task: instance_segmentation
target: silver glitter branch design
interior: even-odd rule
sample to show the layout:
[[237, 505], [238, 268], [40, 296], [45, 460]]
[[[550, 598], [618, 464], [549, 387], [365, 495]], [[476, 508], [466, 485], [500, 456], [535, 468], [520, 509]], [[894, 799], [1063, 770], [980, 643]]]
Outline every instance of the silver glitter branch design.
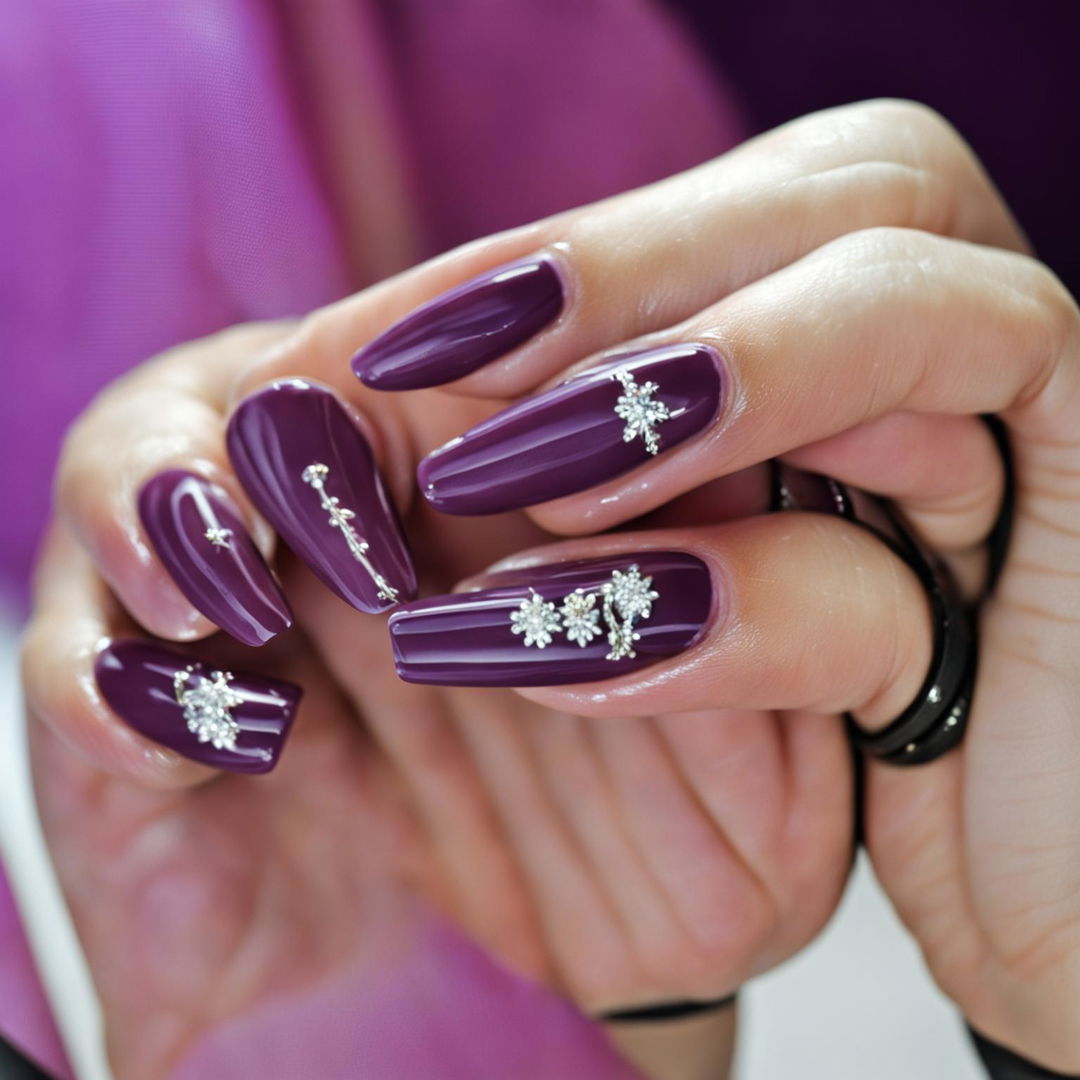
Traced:
[[577, 589], [563, 598], [561, 605], [545, 600], [532, 588], [529, 595], [510, 616], [512, 633], [523, 635], [523, 645], [542, 649], [553, 642], [555, 633], [565, 632], [568, 640], [584, 648], [604, 632], [599, 625], [601, 617], [607, 628], [608, 660], [616, 661], [637, 656], [633, 644], [641, 638], [635, 627], [639, 621], [651, 617], [652, 603], [660, 597], [652, 587], [652, 577], [643, 577], [635, 563], [625, 570], [614, 570], [610, 579], [594, 592]]
[[392, 602], [398, 600], [398, 593], [375, 568], [367, 555], [370, 545], [358, 536], [351, 522], [355, 517], [355, 512], [341, 505], [338, 497], [329, 495], [326, 490], [326, 482], [329, 472], [328, 466], [321, 463], [313, 463], [304, 469], [301, 479], [318, 493], [323, 508], [328, 513], [330, 526], [340, 531], [354, 559], [362, 565], [376, 585], [378, 598]]

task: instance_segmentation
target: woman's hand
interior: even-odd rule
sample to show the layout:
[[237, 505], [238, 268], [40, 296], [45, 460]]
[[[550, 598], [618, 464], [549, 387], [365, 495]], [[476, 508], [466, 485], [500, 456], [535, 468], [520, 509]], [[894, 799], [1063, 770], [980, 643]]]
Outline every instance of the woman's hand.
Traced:
[[[1077, 999], [1077, 865], [1067, 857], [1080, 755], [1063, 706], [1075, 600], [1067, 570], [1074, 509], [1062, 492], [1076, 422], [1075, 308], [1049, 273], [1022, 253], [1023, 239], [967, 149], [939, 119], [914, 105], [876, 103], [809, 117], [666, 183], [477, 243], [314, 315], [253, 366], [257, 329], [172, 353], [109, 394], [73, 435], [61, 474], [61, 512], [86, 556], [60, 539], [63, 571], [48, 562], [26, 660], [43, 810], [125, 1068], [152, 1077], [216, 1024], [268, 1001], [289, 977], [328, 979], [356, 956], [340, 948], [314, 971], [290, 958], [291, 935], [215, 902], [204, 915], [236, 949], [199, 953], [198, 927], [168, 924], [170, 941], [196, 968], [167, 990], [180, 1000], [199, 997], [204, 1011], [163, 1038], [148, 1020], [159, 995], [139, 991], [169, 968], [119, 969], [114, 942], [162, 935], [146, 883], [181, 867], [193, 886], [265, 896], [251, 864], [224, 887], [203, 838], [174, 826], [167, 844], [138, 844], [123, 891], [104, 872], [100, 834], [141, 836], [162, 807], [183, 823], [216, 791], [301, 792], [326, 768], [369, 775], [370, 819], [393, 823], [382, 866], [419, 886], [504, 959], [566, 992], [588, 1011], [724, 993], [805, 943], [832, 910], [850, 861], [851, 776], [839, 713], [850, 709], [868, 726], [889, 721], [917, 692], [930, 654], [929, 620], [918, 582], [887, 549], [850, 524], [810, 515], [762, 516], [760, 463], [774, 455], [897, 499], [929, 541], [965, 572], [998, 507], [1002, 469], [977, 412], [1002, 412], [1020, 444], [1022, 524], [998, 606], [987, 613], [982, 676], [969, 743], [958, 753], [910, 774], [873, 769], [871, 851], [945, 987], [978, 1028], [1053, 1066], [1080, 1066], [1066, 1001]], [[91, 670], [100, 637], [135, 632], [103, 598], [93, 566], [144, 628], [187, 641], [212, 629], [174, 587], [135, 512], [136, 494], [155, 473], [179, 467], [218, 482], [267, 555], [271, 542], [241, 488], [328, 585], [361, 608], [390, 607], [369, 567], [347, 558], [302, 472], [315, 427], [282, 401], [323, 391], [270, 380], [313, 379], [355, 407], [410, 535], [424, 592], [439, 591], [526, 546], [633, 522], [633, 530], [541, 549], [504, 567], [485, 622], [470, 594], [396, 613], [392, 632], [407, 690], [391, 679], [383, 620], [347, 609], [294, 562], [280, 562], [285, 591], [311, 646], [285, 635], [274, 671], [296, 664], [309, 695], [277, 772], [257, 782], [218, 777], [154, 748], [121, 724], [96, 695]], [[369, 557], [400, 600], [412, 584], [363, 456], [360, 524], [386, 540]], [[224, 816], [257, 843], [274, 878], [304, 840], [271, 814], [250, 816], [239, 794]], [[998, 850], [963, 804], [990, 790], [1009, 804], [1017, 838], [1050, 847]], [[411, 491], [414, 461], [521, 395], [541, 391], [420, 465], [425, 498], [448, 514], [508, 512], [491, 523], [437, 514]], [[1054, 676], [998, 684], [1007, 649], [1033, 649], [1045, 632]], [[237, 996], [203, 995], [251, 955], [275, 957]], [[343, 373], [346, 357], [363, 344], [356, 369], [373, 387], [407, 388], [465, 376], [449, 390], [397, 395], [365, 391]], [[902, 883], [932, 878], [934, 928], [889, 867], [907, 851]], [[433, 687], [433, 682], [531, 684], [529, 710], [511, 691]], [[321, 897], [298, 881], [292, 894], [331, 940]], [[82, 899], [111, 894], [121, 926], [102, 927]], [[318, 746], [358, 740], [353, 769]], [[536, 568], [569, 559], [595, 559], [566, 577]], [[275, 628], [249, 595], [244, 617], [262, 633]], [[370, 868], [372, 855], [346, 848], [333, 865]], [[610, 364], [544, 396], [544, 381]], [[388, 324], [427, 300], [435, 306], [385, 335]], [[928, 836], [954, 841], [929, 868]], [[609, 593], [638, 569], [625, 605]], [[969, 883], [989, 878], [1011, 886], [976, 894]], [[440, 303], [435, 297], [480, 275], [479, 283]], [[1024, 713], [1004, 710], [1022, 684]]]
[[[256, 650], [216, 636], [173, 579], [207, 608], [225, 599], [238, 633], [272, 624], [255, 599], [273, 596], [244, 537], [270, 558], [273, 537], [237, 482], [225, 453], [226, 423], [285, 392], [318, 403], [350, 400], [407, 522], [426, 592], [439, 590], [546, 535], [522, 515], [506, 515], [495, 528], [437, 514], [409, 492], [414, 459], [491, 408], [439, 393], [390, 398], [360, 388], [342, 362], [335, 338], [357, 332], [356, 319], [381, 308], [376, 295], [318, 314], [296, 333], [280, 327], [244, 327], [160, 357], [103, 394], [71, 433], [58, 482], [60, 516], [42, 561], [24, 661], [38, 797], [52, 852], [103, 1002], [116, 1076], [151, 1078], [198, 1067], [211, 1076], [223, 1048], [266, 1076], [288, 1069], [270, 1032], [292, 1021], [302, 1041], [311, 1000], [331, 1001], [348, 1026], [325, 1034], [326, 1045], [393, 1037], [354, 1023], [385, 982], [448, 960], [427, 953], [406, 964], [425, 917], [405, 918], [408, 896], [420, 893], [509, 965], [565, 994], [588, 1012], [683, 999], [720, 997], [805, 944], [832, 912], [845, 879], [851, 851], [851, 786], [842, 732], [745, 711], [711, 709], [617, 721], [580, 719], [503, 691], [404, 685], [395, 673], [384, 619], [343, 604], [299, 561], [277, 552], [279, 578], [299, 626]], [[245, 693], [267, 676], [302, 684], [306, 695], [284, 747], [279, 723], [264, 746], [246, 725], [236, 743], [248, 756], [189, 738], [172, 679], [195, 659], [205, 664], [191, 679], [228, 671]], [[710, 1076], [730, 1049], [731, 1013], [693, 1023], [655, 1076]], [[343, 590], [373, 579], [342, 576], [343, 536], [302, 474], [306, 459], [284, 468], [308, 523], [326, 533], [309, 558]], [[531, 1076], [563, 1076], [581, 1060], [561, 1043], [543, 1051], [523, 1040]], [[178, 473], [181, 494], [162, 501], [139, 499], [148, 481]], [[251, 772], [277, 761], [275, 771], [257, 779], [209, 769], [206, 762]], [[190, 645], [164, 654], [141, 627]], [[656, 1043], [636, 1036], [627, 1052], [645, 1062]], [[298, 421], [275, 428], [281, 437], [320, 430]], [[217, 557], [245, 553], [246, 576]], [[378, 525], [369, 512], [354, 519], [365, 536]], [[207, 516], [190, 529], [188, 497]], [[391, 579], [380, 550], [371, 547], [370, 560]], [[691, 544], [691, 533], [676, 527], [671, 544]], [[706, 558], [711, 531], [694, 541]], [[232, 715], [247, 724], [247, 700]], [[290, 372], [282, 390], [264, 389]]]
[[[506, 358], [455, 383], [461, 395], [528, 395], [421, 462], [424, 496], [448, 514], [492, 513], [521, 508], [548, 531], [577, 535], [623, 525], [666, 505], [684, 521], [710, 522], [739, 474], [775, 456], [894, 499], [972, 591], [979, 589], [985, 535], [999, 510], [1004, 470], [979, 413], [1004, 419], [1017, 456], [1017, 518], [1010, 557], [981, 622], [981, 664], [969, 735], [961, 749], [930, 765], [906, 771], [871, 761], [867, 799], [868, 843], [877, 871], [942, 987], [983, 1034], [1055, 1069], [1080, 1073], [1080, 734], [1076, 714], [1080, 631], [1080, 342], [1076, 304], [1053, 275], [1025, 253], [1025, 242], [969, 151], [946, 123], [920, 107], [886, 101], [810, 117], [766, 135], [702, 169], [542, 225], [527, 239], [559, 268], [570, 298], [559, 323]], [[844, 521], [784, 516], [713, 527], [705, 534], [618, 533], [518, 559], [508, 575], [474, 584], [536, 586], [540, 602], [560, 599], [539, 563], [618, 552], [621, 569], [658, 547], [691, 551], [709, 564], [722, 613], [676, 659], [627, 675], [643, 656], [601, 683], [603, 652], [531, 654], [510, 637], [494, 648], [489, 613], [513, 603], [505, 590], [423, 603], [391, 617], [399, 670], [411, 680], [530, 685], [528, 699], [582, 716], [609, 717], [701, 709], [780, 709], [799, 718], [851, 710], [867, 728], [884, 725], [917, 695], [926, 673], [932, 635], [925, 598], [905, 566]], [[363, 380], [399, 388], [464, 374], [450, 336], [465, 320], [461, 296], [432, 305], [368, 346], [354, 362]], [[661, 610], [664, 587], [655, 612], [640, 619], [643, 645], [693, 607]], [[817, 736], [831, 739], [836, 725], [821, 722]]]

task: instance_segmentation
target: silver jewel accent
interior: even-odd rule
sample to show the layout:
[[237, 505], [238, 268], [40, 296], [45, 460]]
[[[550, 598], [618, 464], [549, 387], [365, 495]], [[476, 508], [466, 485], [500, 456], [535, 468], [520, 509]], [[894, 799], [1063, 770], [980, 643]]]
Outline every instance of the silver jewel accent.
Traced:
[[659, 598], [659, 594], [651, 589], [652, 577], [642, 577], [638, 566], [634, 564], [625, 571], [613, 570], [611, 580], [603, 585], [604, 617], [609, 628], [608, 641], [611, 650], [606, 658], [612, 660], [637, 657], [633, 645], [641, 637], [634, 629], [635, 621], [651, 616], [653, 601]]
[[552, 642], [554, 634], [562, 629], [561, 619], [554, 603], [546, 601], [534, 590], [530, 589], [530, 597], [522, 601], [517, 611], [511, 613], [512, 633], [523, 634], [525, 646], [535, 646], [542, 649]]
[[[240, 734], [240, 728], [229, 711], [243, 702], [245, 698], [229, 686], [234, 675], [218, 670], [212, 671], [209, 676], [196, 673], [193, 666], [174, 673], [173, 686], [177, 702], [182, 708], [188, 730], [202, 743], [211, 743], [215, 748], [236, 752], [236, 740]], [[193, 678], [199, 679], [197, 684], [192, 682]]]
[[322, 463], [312, 463], [303, 470], [302, 480], [318, 493], [323, 508], [328, 513], [330, 526], [340, 531], [354, 559], [364, 567], [376, 585], [378, 598], [392, 602], [398, 600], [398, 593], [375, 568], [368, 557], [369, 543], [358, 536], [351, 522], [356, 517], [355, 512], [341, 505], [338, 497], [329, 495], [325, 489], [330, 467]]
[[601, 612], [596, 606], [596, 595], [585, 591], [579, 588], [564, 598], [560, 611], [567, 639], [583, 648], [603, 633], [598, 624]]
[[583, 649], [605, 633], [600, 623], [602, 617], [609, 649], [606, 659], [614, 661], [637, 656], [633, 644], [641, 638], [635, 627], [640, 620], [651, 617], [653, 603], [660, 595], [652, 587], [652, 577], [642, 575], [638, 566], [633, 564], [624, 570], [614, 570], [609, 580], [603, 583], [598, 590], [589, 591], [579, 588], [564, 596], [560, 606], [546, 600], [532, 588], [530, 594], [510, 616], [512, 633], [524, 635], [524, 645], [543, 648], [552, 643], [555, 634], [565, 632], [567, 639]]
[[652, 398], [659, 388], [656, 382], [647, 381], [639, 385], [630, 372], [624, 369], [617, 369], [612, 376], [622, 385], [623, 392], [617, 399], [614, 409], [617, 416], [625, 422], [623, 441], [630, 442], [639, 436], [643, 439], [647, 452], [655, 456], [660, 450], [660, 440], [655, 428], [659, 424], [671, 418], [670, 408], [662, 401]]
[[208, 527], [205, 531], [204, 536], [213, 546], [227, 549], [231, 547], [230, 541], [233, 534], [232, 529], [217, 527]]

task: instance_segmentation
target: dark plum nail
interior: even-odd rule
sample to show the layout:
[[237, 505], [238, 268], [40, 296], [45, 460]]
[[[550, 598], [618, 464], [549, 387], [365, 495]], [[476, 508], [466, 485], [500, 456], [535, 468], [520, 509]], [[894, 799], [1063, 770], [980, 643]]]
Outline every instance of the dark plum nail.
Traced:
[[181, 653], [144, 642], [131, 640], [111, 643], [96, 656], [95, 677], [102, 696], [113, 711], [134, 730], [194, 761], [224, 770], [245, 773], [265, 773], [274, 768], [292, 724], [302, 692], [300, 687], [288, 682], [224, 670], [195, 660]]
[[360, 611], [379, 612], [416, 595], [416, 576], [397, 513], [385, 489], [369, 443], [338, 399], [327, 389], [300, 379], [281, 380], [243, 400], [228, 425], [227, 442], [230, 459], [247, 493], [293, 551], [339, 596]]
[[716, 619], [717, 601], [709, 570], [699, 558], [681, 552], [650, 552], [549, 565], [485, 575], [483, 590], [422, 600], [392, 614], [389, 624], [398, 675], [407, 682], [468, 686], [533, 686], [571, 684], [611, 678], [631, 672], [688, 649]]
[[247, 645], [260, 646], [292, 625], [292, 613], [281, 590], [246, 529], [233, 502], [222, 488], [195, 474], [180, 470], [169, 470], [153, 476], [141, 490], [138, 500], [139, 514], [147, 536], [169, 574], [194, 607], [228, 633]]
[[713, 422], [720, 409], [724, 382], [719, 354], [703, 344], [680, 344], [625, 356], [575, 376], [559, 386], [505, 409], [422, 460], [417, 472], [422, 491], [432, 505], [443, 512], [465, 515], [495, 513], [540, 503], [595, 486], [639, 466], [697, 434]]
[[352, 361], [353, 371], [366, 385], [381, 390], [406, 390], [434, 386], [454, 381], [495, 360], [535, 335], [558, 316], [565, 300], [561, 278], [551, 259], [534, 257], [505, 264], [439, 296], [396, 323], [358, 352]]

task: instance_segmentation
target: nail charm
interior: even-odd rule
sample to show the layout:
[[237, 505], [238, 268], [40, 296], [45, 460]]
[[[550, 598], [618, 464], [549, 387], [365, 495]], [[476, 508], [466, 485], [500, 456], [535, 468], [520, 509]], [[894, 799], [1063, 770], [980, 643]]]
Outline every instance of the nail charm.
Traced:
[[[611, 661], [637, 657], [633, 644], [641, 638], [634, 628], [636, 621], [651, 616], [652, 602], [659, 599], [659, 594], [651, 588], [652, 578], [642, 576], [636, 563], [624, 571], [614, 570], [610, 579], [602, 584], [597, 592], [586, 592], [580, 588], [565, 596], [560, 607], [544, 599], [530, 588], [530, 595], [510, 617], [513, 634], [524, 634], [524, 645], [543, 648], [553, 642], [553, 634], [565, 631], [568, 640], [583, 648], [603, 633], [598, 624], [601, 613], [608, 630], [607, 639], [610, 650], [605, 659]], [[599, 596], [601, 608], [595, 607]]]
[[530, 597], [522, 602], [518, 610], [512, 613], [510, 619], [513, 634], [524, 634], [524, 645], [542, 649], [552, 642], [554, 634], [562, 629], [560, 617], [554, 603], [546, 601], [533, 590], [530, 590]]
[[103, 699], [119, 718], [144, 736], [194, 761], [227, 771], [242, 773], [264, 773], [275, 767], [293, 722], [301, 695], [301, 688], [285, 681], [204, 664], [183, 653], [141, 640], [113, 641], [99, 653], [95, 663], [95, 678]]
[[328, 512], [330, 527], [339, 529], [354, 559], [363, 566], [376, 586], [378, 599], [394, 602], [398, 599], [398, 591], [387, 583], [385, 579], [374, 567], [366, 555], [370, 545], [358, 536], [350, 521], [356, 517], [353, 511], [340, 505], [340, 499], [327, 494], [325, 487], [330, 468], [323, 463], [314, 463], [303, 469], [302, 480], [318, 492], [323, 508]]
[[[236, 751], [236, 740], [240, 733], [240, 727], [231, 714], [231, 709], [243, 703], [244, 698], [229, 686], [234, 677], [231, 672], [215, 670], [208, 676], [196, 673], [195, 668], [190, 665], [174, 674], [173, 687], [177, 703], [181, 706], [188, 730], [202, 743], [211, 743], [214, 748]], [[269, 751], [259, 750], [260, 756], [269, 761]], [[193, 684], [193, 678], [199, 681]]]
[[206, 529], [204, 536], [213, 546], [227, 549], [231, 547], [231, 538], [233, 534], [231, 529], [216, 527], [211, 527]]
[[564, 383], [497, 413], [424, 459], [417, 470], [421, 490], [434, 508], [452, 514], [488, 514], [534, 505], [593, 487], [648, 463], [704, 431], [715, 422], [722, 405], [725, 384], [721, 357], [710, 346], [693, 343], [667, 346], [619, 358], [571, 377]]
[[611, 557], [521, 568], [484, 575], [482, 589], [413, 602], [391, 614], [390, 631], [398, 675], [408, 682], [448, 685], [517, 687], [581, 683], [623, 675], [688, 649], [717, 617], [720, 604], [709, 569], [698, 557], [683, 552], [637, 552], [632, 559]]
[[201, 475], [171, 468], [150, 478], [138, 494], [138, 507], [141, 524], [162, 565], [191, 604], [220, 628], [248, 646], [260, 646], [291, 626], [292, 614], [284, 594], [247, 529], [236, 504], [224, 489]]
[[652, 398], [660, 386], [649, 380], [639, 386], [630, 372], [625, 369], [618, 369], [613, 376], [623, 386], [623, 394], [618, 397], [614, 412], [627, 423], [622, 436], [624, 442], [630, 442], [640, 435], [644, 442], [648, 453], [655, 456], [659, 451], [659, 438], [655, 429], [656, 425], [670, 419], [671, 413], [666, 403]]
[[324, 387], [300, 378], [281, 379], [242, 401], [233, 414], [227, 432], [227, 446], [233, 466], [248, 495], [293, 552], [338, 596], [361, 612], [378, 613], [416, 594], [416, 575], [398, 514], [381, 476], [372, 447], [349, 409]]
[[600, 636], [602, 632], [598, 624], [600, 612], [596, 607], [596, 594], [578, 588], [564, 598], [560, 611], [568, 640], [583, 648], [590, 644], [593, 638]]

